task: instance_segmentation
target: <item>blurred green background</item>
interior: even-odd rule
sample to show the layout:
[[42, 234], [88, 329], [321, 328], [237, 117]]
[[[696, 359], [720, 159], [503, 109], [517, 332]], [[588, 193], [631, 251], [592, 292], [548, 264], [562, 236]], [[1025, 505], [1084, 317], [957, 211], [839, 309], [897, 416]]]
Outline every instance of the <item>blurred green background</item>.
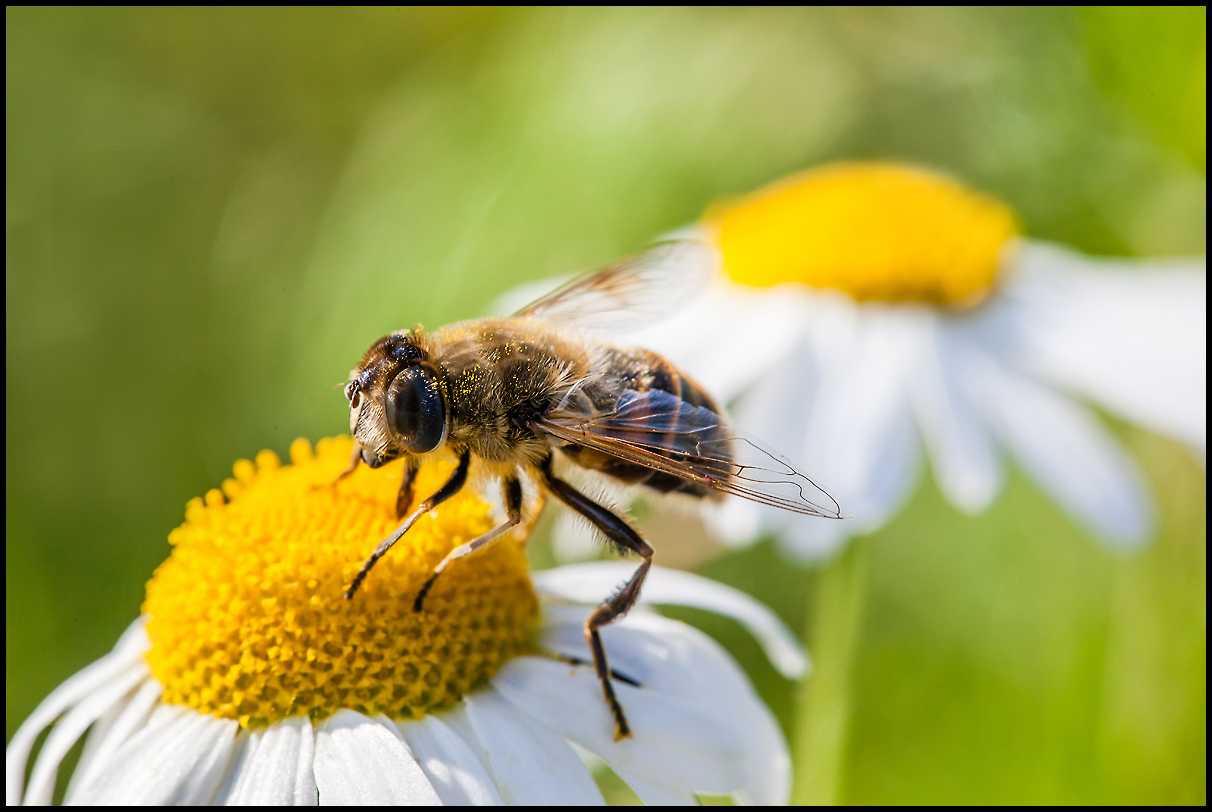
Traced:
[[[8, 736], [51, 687], [107, 650], [139, 610], [144, 582], [165, 554], [186, 500], [221, 482], [234, 459], [345, 431], [345, 405], [338, 384], [371, 340], [392, 329], [470, 317], [515, 283], [605, 262], [697, 217], [709, 203], [822, 161], [860, 156], [936, 165], [1011, 203], [1032, 233], [1095, 253], [1155, 256], [1206, 252], [1206, 10], [1181, 10], [110, 10], [6, 9], [6, 727]], [[1206, 792], [1206, 468], [1178, 445], [1128, 425], [1112, 424], [1144, 470], [1161, 512], [1161, 533], [1143, 554], [1108, 554], [1017, 473], [987, 515], [964, 518], [947, 505], [927, 477], [901, 516], [857, 547], [867, 579], [852, 646], [841, 654], [811, 632], [820, 575], [779, 562], [768, 542], [698, 564], [699, 571], [753, 592], [808, 635], [822, 673], [835, 656], [846, 686], [834, 781], [841, 802], [1205, 802]], [[724, 641], [751, 674], [796, 744], [798, 687], [779, 678], [736, 626], [700, 613], [678, 612]]]

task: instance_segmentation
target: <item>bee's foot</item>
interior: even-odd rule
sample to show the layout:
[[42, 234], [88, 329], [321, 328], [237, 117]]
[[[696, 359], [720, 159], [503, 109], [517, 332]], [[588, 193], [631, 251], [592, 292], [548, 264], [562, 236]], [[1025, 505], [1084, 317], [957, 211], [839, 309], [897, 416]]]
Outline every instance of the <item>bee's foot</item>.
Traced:
[[434, 573], [422, 586], [414, 602], [413, 611], [418, 613], [422, 611], [425, 598], [438, 577], [438, 573]]
[[[557, 660], [576, 666], [592, 666], [591, 662], [587, 660], [571, 656], [558, 653], [554, 653], [549, 655]], [[609, 672], [612, 678], [635, 687], [642, 687], [642, 685], [638, 680], [611, 668]]]

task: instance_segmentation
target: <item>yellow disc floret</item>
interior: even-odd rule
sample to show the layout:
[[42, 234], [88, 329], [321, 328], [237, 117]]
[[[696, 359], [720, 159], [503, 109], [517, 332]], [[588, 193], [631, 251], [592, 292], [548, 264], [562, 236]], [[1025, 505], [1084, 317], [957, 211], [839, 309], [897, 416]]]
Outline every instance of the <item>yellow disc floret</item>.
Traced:
[[[372, 470], [364, 466], [334, 486], [333, 481], [350, 456], [349, 439], [321, 441], [314, 453], [305, 440], [291, 446], [292, 465], [282, 466], [270, 451], [234, 465], [234, 478], [186, 507], [186, 521], [169, 536], [174, 549], [149, 582], [144, 610], [152, 646], [147, 659], [168, 701], [254, 727], [303, 712], [317, 719], [342, 708], [413, 718], [452, 703], [488, 678], [500, 665], [532, 644], [538, 609], [521, 542], [510, 537], [449, 567], [436, 583], [421, 612], [412, 611], [416, 592], [449, 550], [493, 528], [488, 505], [470, 488], [422, 518], [376, 566], [352, 601], [342, 596], [367, 554], [398, 524], [395, 508], [403, 461]], [[423, 496], [435, 491], [450, 474], [452, 465], [438, 461], [421, 469], [414, 490]]]
[[960, 308], [981, 301], [995, 282], [1004, 248], [1018, 233], [1017, 221], [1008, 207], [936, 173], [893, 163], [836, 163], [790, 177], [737, 202], [718, 207], [708, 213], [707, 222], [717, 228], [726, 267], [731, 278], [742, 284], [766, 286], [795, 281], [815, 287], [843, 290], [857, 300], [924, 301]]

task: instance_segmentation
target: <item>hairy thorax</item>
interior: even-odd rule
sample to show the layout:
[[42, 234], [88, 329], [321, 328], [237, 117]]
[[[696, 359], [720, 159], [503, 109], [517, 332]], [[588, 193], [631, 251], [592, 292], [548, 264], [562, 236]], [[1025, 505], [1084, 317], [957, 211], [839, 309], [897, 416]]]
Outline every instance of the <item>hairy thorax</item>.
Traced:
[[[695, 383], [657, 353], [638, 348], [612, 345], [530, 320], [500, 318], [469, 321], [447, 326], [428, 337], [430, 352], [439, 360], [447, 381], [450, 410], [450, 442], [492, 464], [538, 463], [551, 452], [551, 439], [535, 432], [534, 424], [551, 410], [559, 409], [587, 415], [612, 413], [624, 391], [665, 390], [693, 407], [703, 406], [718, 414], [719, 408]], [[599, 471], [622, 482], [645, 485], [662, 492], [676, 491], [702, 497], [709, 494], [702, 486], [587, 448], [558, 443], [554, 444], [579, 466]]]
[[511, 462], [522, 458], [534, 461], [545, 455], [546, 443], [536, 437], [531, 427], [535, 417], [560, 406], [575, 385], [594, 373], [596, 350], [578, 337], [529, 320], [492, 318], [455, 323], [430, 334], [429, 344], [446, 377], [450, 417], [449, 442], [491, 462]]

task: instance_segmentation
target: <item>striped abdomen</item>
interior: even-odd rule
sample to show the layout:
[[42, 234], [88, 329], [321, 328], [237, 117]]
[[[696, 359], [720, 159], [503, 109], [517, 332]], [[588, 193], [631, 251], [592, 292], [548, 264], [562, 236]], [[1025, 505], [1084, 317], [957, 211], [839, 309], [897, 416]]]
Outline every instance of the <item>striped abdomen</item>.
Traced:
[[[690, 406], [704, 408], [717, 415], [722, 413], [712, 398], [692, 380], [659, 354], [647, 350], [628, 349], [615, 352], [599, 386], [589, 385], [584, 390], [597, 411], [606, 412], [614, 409], [620, 396], [627, 390], [644, 393], [657, 389], [666, 392]], [[601, 472], [628, 484], [640, 484], [662, 493], [683, 493], [702, 498], [718, 495], [717, 491], [697, 483], [589, 448], [567, 445], [561, 450], [580, 466]], [[653, 430], [645, 435], [645, 448], [681, 463], [694, 456], [685, 449], [687, 437], [673, 432], [680, 420], [666, 408], [658, 415], [654, 415]], [[718, 429], [695, 432], [696, 441], [726, 440], [721, 417]], [[629, 422], [640, 415], [633, 406], [628, 410]], [[660, 405], [668, 406], [669, 400], [662, 398]]]

